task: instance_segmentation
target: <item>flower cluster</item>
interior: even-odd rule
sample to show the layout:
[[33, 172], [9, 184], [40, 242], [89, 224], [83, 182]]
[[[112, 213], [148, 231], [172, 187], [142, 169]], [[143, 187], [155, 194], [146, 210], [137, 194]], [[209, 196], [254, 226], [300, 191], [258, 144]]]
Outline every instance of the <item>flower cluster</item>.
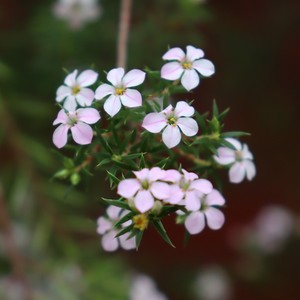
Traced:
[[[189, 91], [197, 87], [200, 82], [200, 77], [208, 77], [214, 74], [215, 70], [213, 63], [205, 58], [202, 50], [188, 45], [185, 52], [179, 48], [172, 48], [165, 53], [162, 58], [168, 61], [159, 71], [133, 69], [127, 72], [122, 68], [115, 68], [107, 72], [106, 78], [102, 82], [101, 74], [89, 69], [79, 73], [76, 69], [67, 76], [63, 84], [56, 91], [56, 101], [61, 108], [52, 125], [59, 125], [53, 133], [53, 144], [60, 149], [67, 144], [69, 131], [77, 146], [71, 147], [76, 149], [73, 160], [64, 159], [65, 168], [56, 173], [56, 177], [64, 179], [69, 178], [73, 185], [78, 184], [82, 175], [91, 173], [91, 167], [96, 165], [98, 170], [105, 171], [111, 187], [119, 195], [120, 199], [102, 199], [108, 207], [105, 216], [99, 218], [97, 231], [102, 237], [102, 248], [107, 251], [115, 251], [119, 246], [124, 249], [138, 249], [143, 233], [152, 224], [165, 241], [173, 245], [162, 224], [162, 218], [174, 214], [177, 224], [183, 224], [190, 235], [199, 234], [207, 226], [214, 230], [220, 229], [226, 220], [220, 208], [225, 205], [225, 199], [212, 183], [220, 168], [229, 169], [229, 181], [237, 184], [245, 178], [252, 180], [256, 173], [253, 157], [246, 144], [242, 144], [235, 138], [246, 134], [240, 131], [223, 132], [223, 119], [228, 111], [220, 112], [214, 101], [211, 120], [206, 113], [200, 115], [190, 103], [182, 98], [177, 103], [173, 103], [172, 95], [184, 90]], [[192, 168], [193, 172], [187, 171], [186, 165]]]

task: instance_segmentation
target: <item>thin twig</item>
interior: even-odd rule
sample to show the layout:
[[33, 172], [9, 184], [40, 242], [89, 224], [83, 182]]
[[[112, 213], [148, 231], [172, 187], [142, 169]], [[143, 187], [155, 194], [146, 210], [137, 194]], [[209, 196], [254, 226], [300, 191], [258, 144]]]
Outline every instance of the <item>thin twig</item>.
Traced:
[[117, 50], [117, 66], [126, 69], [127, 53], [128, 37], [130, 24], [131, 12], [132, 0], [121, 0], [120, 20], [119, 25], [118, 41]]

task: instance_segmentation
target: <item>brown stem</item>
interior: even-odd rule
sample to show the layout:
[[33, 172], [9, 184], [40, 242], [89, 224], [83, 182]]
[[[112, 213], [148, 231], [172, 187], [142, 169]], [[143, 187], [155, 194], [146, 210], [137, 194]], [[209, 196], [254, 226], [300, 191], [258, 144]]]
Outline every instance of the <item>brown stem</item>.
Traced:
[[130, 24], [131, 12], [132, 0], [122, 0], [121, 3], [120, 17], [119, 28], [118, 40], [117, 51], [117, 66], [125, 69], [126, 67], [127, 55], [127, 48], [128, 40], [129, 28]]

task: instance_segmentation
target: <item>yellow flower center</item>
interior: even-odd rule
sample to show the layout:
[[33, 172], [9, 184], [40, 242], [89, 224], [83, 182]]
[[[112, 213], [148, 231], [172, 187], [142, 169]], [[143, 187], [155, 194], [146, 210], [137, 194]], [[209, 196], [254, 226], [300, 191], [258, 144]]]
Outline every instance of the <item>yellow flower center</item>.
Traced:
[[134, 228], [141, 230], [139, 231], [144, 231], [148, 226], [149, 221], [148, 217], [144, 214], [140, 214], [133, 217]]
[[125, 90], [124, 88], [116, 88], [116, 95], [120, 96], [124, 94]]
[[175, 128], [176, 124], [176, 118], [174, 117], [169, 117], [168, 119], [168, 123], [169, 125], [173, 125]]
[[72, 87], [72, 94], [75, 95], [79, 93], [81, 89], [80, 88], [78, 85], [76, 85]]
[[243, 159], [243, 155], [242, 151], [235, 151], [235, 157], [237, 161], [242, 161]]
[[184, 69], [191, 69], [192, 68], [192, 64], [189, 62], [183, 62], [182, 65]]

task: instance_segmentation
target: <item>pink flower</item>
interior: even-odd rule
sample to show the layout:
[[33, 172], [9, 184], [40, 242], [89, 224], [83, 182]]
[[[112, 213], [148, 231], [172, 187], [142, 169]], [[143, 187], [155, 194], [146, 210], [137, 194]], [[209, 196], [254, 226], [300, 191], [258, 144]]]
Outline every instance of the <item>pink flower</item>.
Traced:
[[193, 136], [197, 134], [198, 130], [198, 124], [194, 119], [190, 118], [194, 113], [194, 108], [189, 105], [184, 101], [179, 101], [176, 105], [175, 110], [171, 104], [164, 111], [157, 113], [156, 112], [148, 114], [144, 119], [142, 126], [147, 130], [153, 133], [157, 133], [163, 130], [162, 137], [163, 142], [168, 148], [172, 148], [179, 144], [181, 140], [181, 132], [187, 136]]
[[[126, 250], [130, 250], [136, 248], [135, 237], [128, 239], [130, 233], [126, 233], [117, 238], [118, 231], [114, 226], [116, 222], [117, 222], [130, 211], [126, 210], [122, 210], [121, 208], [114, 206], [109, 206], [106, 211], [107, 217], [99, 217], [97, 221], [98, 226], [97, 227], [97, 233], [103, 236], [101, 242], [103, 249], [110, 252], [117, 250], [119, 246]], [[132, 222], [130, 220], [122, 224], [123, 227], [129, 226]]]
[[130, 89], [130, 87], [138, 86], [144, 82], [145, 78], [145, 72], [137, 69], [134, 69], [125, 74], [124, 68], [115, 68], [108, 72], [107, 79], [112, 85], [106, 84], [102, 84], [97, 88], [95, 98], [100, 100], [109, 95], [104, 104], [104, 110], [112, 117], [119, 112], [121, 108], [121, 104], [127, 107], [137, 107], [142, 105], [142, 98], [141, 93], [134, 89]]
[[236, 149], [236, 150], [231, 149], [227, 147], [221, 147], [217, 149], [217, 155], [213, 156], [216, 162], [221, 165], [230, 165], [229, 175], [229, 179], [231, 183], [240, 183], [246, 176], [248, 180], [252, 180], [256, 174], [256, 170], [255, 166], [253, 162], [253, 155], [249, 150], [247, 145], [245, 144], [242, 145], [238, 140], [231, 138], [227, 138], [226, 141], [232, 144]]
[[201, 59], [204, 55], [203, 51], [192, 46], [186, 46], [186, 55], [183, 50], [177, 47], [171, 49], [164, 54], [163, 59], [166, 60], [171, 60], [171, 62], [166, 63], [161, 70], [161, 77], [168, 80], [176, 80], [181, 78], [181, 83], [184, 88], [189, 91], [199, 85], [200, 81], [200, 77], [198, 73], [205, 77], [209, 77], [215, 73], [215, 68], [212, 62], [206, 59]]
[[67, 142], [67, 137], [69, 129], [71, 130], [72, 136], [75, 142], [82, 145], [90, 144], [92, 140], [93, 136], [93, 129], [87, 124], [93, 124], [97, 122], [100, 118], [100, 114], [96, 109], [92, 108], [82, 108], [72, 112], [68, 112], [66, 113], [63, 109], [59, 111], [56, 119], [54, 120], [53, 125], [62, 124], [56, 128], [53, 135], [53, 142], [58, 149], [64, 147]]
[[190, 234], [198, 234], [204, 229], [205, 225], [205, 218], [209, 228], [215, 230], [220, 229], [223, 225], [225, 221], [224, 214], [218, 209], [213, 206], [221, 206], [225, 204], [225, 201], [223, 197], [217, 190], [213, 189], [211, 192], [206, 195], [204, 194], [199, 198], [200, 202], [200, 210], [192, 211], [188, 216], [185, 221], [185, 226], [187, 230]]
[[95, 83], [98, 77], [97, 73], [91, 70], [84, 71], [77, 77], [78, 72], [79, 71], [75, 70], [65, 78], [64, 85], [62, 85], [57, 89], [56, 96], [56, 101], [60, 102], [64, 101], [63, 106], [65, 110], [69, 111], [73, 111], [77, 108], [78, 104], [81, 106], [90, 106], [94, 98], [94, 92], [90, 89], [86, 87]]
[[145, 168], [139, 171], [133, 172], [137, 179], [128, 179], [122, 180], [119, 184], [117, 193], [123, 197], [127, 199], [133, 199], [134, 204], [136, 208], [139, 212], [143, 213], [150, 210], [153, 206], [156, 198], [160, 200], [165, 199], [169, 197], [169, 185], [162, 181], [164, 177], [165, 171], [157, 167], [153, 167], [155, 168], [149, 169]]

